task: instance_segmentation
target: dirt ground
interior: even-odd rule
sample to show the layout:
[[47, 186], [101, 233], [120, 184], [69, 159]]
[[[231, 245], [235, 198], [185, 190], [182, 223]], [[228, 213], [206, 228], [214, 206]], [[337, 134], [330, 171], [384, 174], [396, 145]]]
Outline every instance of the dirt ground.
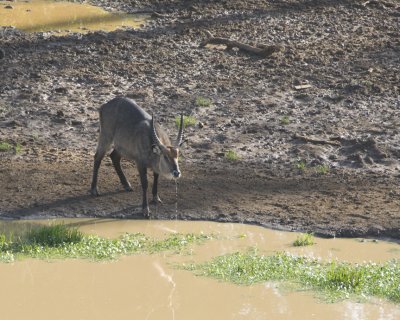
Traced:
[[[177, 187], [173, 181], [160, 181], [160, 195], [165, 204], [151, 208], [154, 218], [201, 220], [250, 223], [276, 228], [314, 232], [319, 235], [400, 238], [400, 3], [395, 0], [324, 0], [289, 0], [165, 1], [151, 0], [113, 1], [90, 1], [107, 9], [151, 13], [153, 18], [140, 30], [124, 30], [108, 33], [72, 34], [58, 38], [51, 33], [27, 34], [12, 28], [0, 28], [0, 142], [9, 142], [14, 148], [0, 152], [0, 218], [93, 217], [141, 218], [141, 193], [135, 166], [128, 162], [123, 163], [135, 191], [123, 192], [108, 158], [101, 167], [99, 181], [100, 197], [91, 197], [89, 193], [92, 165], [98, 134], [98, 107], [115, 96], [122, 95], [135, 99], [144, 109], [154, 113], [173, 138], [176, 134], [175, 118], [181, 111], [196, 118], [196, 124], [186, 129], [187, 142], [180, 161], [183, 174]], [[221, 45], [201, 46], [210, 35], [219, 36], [254, 46], [276, 46], [273, 54], [261, 56]], [[224, 155], [230, 149], [240, 158], [230, 161]], [[211, 105], [200, 105], [198, 96], [212, 101]]]

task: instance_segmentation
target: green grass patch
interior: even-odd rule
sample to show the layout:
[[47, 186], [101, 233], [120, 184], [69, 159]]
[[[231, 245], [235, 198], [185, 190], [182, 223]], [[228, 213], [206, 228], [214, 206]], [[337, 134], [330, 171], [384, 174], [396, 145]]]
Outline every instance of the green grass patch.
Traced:
[[283, 125], [288, 125], [290, 123], [290, 119], [289, 116], [286, 115], [284, 116], [280, 119], [280, 124]]
[[240, 158], [237, 153], [233, 150], [227, 150], [224, 154], [225, 159], [226, 159], [230, 161], [236, 161], [240, 159]]
[[166, 251], [172, 251], [176, 253], [182, 253], [192, 244], [199, 244], [213, 237], [202, 234], [171, 234], [167, 238], [160, 240], [150, 238], [140, 233], [132, 234], [128, 233], [123, 235], [117, 239], [108, 239], [93, 235], [86, 235], [74, 228], [61, 224], [46, 226], [36, 226], [26, 233], [15, 238], [12, 235], [0, 234], [0, 262], [8, 262], [25, 258], [57, 259], [74, 258], [80, 258], [98, 260], [116, 259], [120, 256], [138, 253], [154, 253]]
[[302, 246], [309, 246], [314, 244], [314, 237], [312, 234], [308, 233], [304, 234], [299, 235], [293, 243], [293, 246], [297, 246], [295, 247]]
[[14, 145], [5, 141], [0, 141], [0, 152], [8, 152], [13, 151], [17, 154], [21, 152], [22, 151], [22, 147], [21, 144], [17, 143], [18, 144]]
[[25, 242], [35, 245], [42, 246], [55, 247], [70, 243], [78, 243], [82, 241], [83, 237], [83, 233], [76, 228], [71, 228], [64, 224], [55, 224], [48, 226], [40, 226], [36, 228], [31, 229], [26, 236]]
[[279, 253], [269, 256], [258, 255], [255, 250], [245, 253], [235, 253], [217, 257], [211, 261], [203, 264], [184, 266], [185, 269], [193, 271], [199, 275], [207, 276], [234, 283], [248, 285], [268, 281], [281, 281], [297, 285], [304, 289], [314, 289], [322, 293], [325, 298], [331, 301], [357, 296], [361, 297], [370, 296], [382, 297], [400, 304], [400, 261], [394, 260], [379, 264], [373, 263], [353, 264], [338, 262], [323, 262], [316, 259], [305, 257], [300, 257], [285, 253]]
[[14, 146], [11, 144], [7, 142], [2, 141], [1, 143], [0, 141], [0, 152], [6, 152], [10, 151], [14, 149]]
[[[194, 126], [197, 122], [196, 118], [192, 116], [184, 116], [183, 118], [184, 128], [191, 126]], [[177, 116], [175, 119], [176, 126], [179, 128], [180, 126], [180, 116]]]
[[318, 173], [316, 174], [323, 175], [328, 174], [330, 170], [330, 166], [326, 164], [317, 165], [313, 167], [308, 166], [305, 160], [299, 160], [294, 164], [294, 168], [298, 170], [303, 173], [307, 171], [312, 168], [313, 172]]
[[295, 168], [302, 172], [304, 172], [306, 170], [307, 164], [305, 160], [301, 160], [299, 161], [295, 164]]
[[328, 165], [327, 164], [323, 164], [321, 165], [317, 165], [315, 168], [316, 172], [319, 174], [323, 175], [329, 173], [329, 169], [330, 169]]
[[15, 145], [15, 153], [18, 154], [22, 151], [22, 145], [18, 143]]
[[212, 104], [212, 100], [201, 96], [200, 96], [196, 97], [196, 98], [195, 102], [198, 107], [210, 107]]

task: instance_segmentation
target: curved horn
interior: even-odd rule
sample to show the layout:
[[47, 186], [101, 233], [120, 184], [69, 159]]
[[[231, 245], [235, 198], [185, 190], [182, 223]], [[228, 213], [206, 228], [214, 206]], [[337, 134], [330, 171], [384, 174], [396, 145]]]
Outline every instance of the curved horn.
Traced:
[[156, 131], [155, 126], [154, 119], [154, 115], [152, 115], [151, 124], [152, 131], [152, 135], [153, 143], [157, 144], [157, 146], [161, 146], [162, 144], [162, 143], [159, 138]]
[[180, 119], [180, 124], [179, 128], [178, 135], [176, 142], [176, 147], [179, 147], [182, 143], [183, 139], [183, 135], [184, 121], [183, 113], [182, 112]]

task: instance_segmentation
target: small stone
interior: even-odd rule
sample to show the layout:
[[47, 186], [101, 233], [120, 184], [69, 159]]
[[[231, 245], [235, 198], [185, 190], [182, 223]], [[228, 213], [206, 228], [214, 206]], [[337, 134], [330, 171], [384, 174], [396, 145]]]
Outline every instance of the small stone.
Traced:
[[364, 159], [365, 163], [370, 164], [370, 165], [374, 164], [374, 162], [372, 158], [368, 155], [366, 155]]
[[8, 122], [7, 121], [6, 126], [9, 127], [15, 128], [20, 127], [22, 126], [21, 122], [20, 122], [17, 120], [12, 120]]
[[58, 87], [53, 90], [57, 93], [64, 94], [68, 93], [68, 89], [64, 87]]
[[10, 5], [7, 5], [3, 7], [6, 9], [14, 9], [14, 7]]
[[80, 120], [72, 120], [71, 123], [72, 126], [79, 126], [83, 124], [84, 123]]

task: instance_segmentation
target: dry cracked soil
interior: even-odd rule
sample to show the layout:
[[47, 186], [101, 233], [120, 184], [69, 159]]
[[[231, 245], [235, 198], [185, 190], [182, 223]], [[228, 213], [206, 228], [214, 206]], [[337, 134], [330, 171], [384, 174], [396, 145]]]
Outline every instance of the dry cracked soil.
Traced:
[[[161, 180], [160, 195], [165, 204], [150, 208], [155, 219], [208, 220], [257, 224], [268, 227], [312, 232], [322, 236], [385, 237], [400, 239], [400, 126], [400, 3], [395, 0], [225, 0], [160, 1], [153, 0], [111, 1], [93, 0], [92, 4], [111, 10], [148, 13], [152, 16], [142, 29], [57, 36], [52, 33], [25, 33], [14, 28], [0, 28], [0, 141], [3, 147], [0, 153], [0, 218], [95, 217], [142, 218], [140, 209], [141, 191], [135, 166], [129, 162], [122, 162], [135, 191], [124, 193], [108, 158], [101, 167], [99, 181], [100, 197], [89, 196], [92, 162], [98, 135], [98, 107], [116, 96], [129, 96], [146, 110], [154, 113], [173, 138], [176, 134], [175, 116], [182, 112], [195, 118], [194, 124], [186, 129], [187, 142], [180, 159], [183, 175], [177, 186], [171, 181]], [[232, 40], [258, 48], [273, 47], [277, 49], [264, 55], [248, 52], [236, 45], [204, 44], [211, 35]], [[227, 158], [228, 150], [238, 158]]]

